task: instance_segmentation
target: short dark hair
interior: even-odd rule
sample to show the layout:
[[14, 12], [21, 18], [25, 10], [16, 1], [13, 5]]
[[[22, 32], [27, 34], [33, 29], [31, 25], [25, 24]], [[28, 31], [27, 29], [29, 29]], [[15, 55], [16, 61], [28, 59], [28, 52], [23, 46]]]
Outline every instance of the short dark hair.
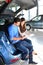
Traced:
[[14, 21], [15, 23], [20, 22], [20, 18], [16, 18], [18, 17], [14, 18]]
[[26, 20], [25, 19], [25, 18], [21, 18], [21, 22]]

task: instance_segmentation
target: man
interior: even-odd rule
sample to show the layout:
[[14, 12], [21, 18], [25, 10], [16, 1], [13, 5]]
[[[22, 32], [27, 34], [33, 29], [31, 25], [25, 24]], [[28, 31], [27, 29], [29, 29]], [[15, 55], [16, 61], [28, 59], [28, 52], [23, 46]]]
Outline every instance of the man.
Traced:
[[33, 62], [33, 58], [32, 54], [33, 48], [32, 50], [33, 47], [28, 44], [29, 43], [24, 40], [25, 38], [25, 36], [21, 37], [19, 34], [18, 28], [20, 24], [20, 19], [19, 18], [15, 18], [13, 24], [10, 26], [9, 26], [8, 30], [10, 39], [13, 45], [17, 47], [16, 48], [20, 50], [22, 53], [22, 59], [24, 60], [28, 58], [28, 54], [29, 56], [29, 64], [33, 63], [31, 64], [36, 64], [38, 63]]

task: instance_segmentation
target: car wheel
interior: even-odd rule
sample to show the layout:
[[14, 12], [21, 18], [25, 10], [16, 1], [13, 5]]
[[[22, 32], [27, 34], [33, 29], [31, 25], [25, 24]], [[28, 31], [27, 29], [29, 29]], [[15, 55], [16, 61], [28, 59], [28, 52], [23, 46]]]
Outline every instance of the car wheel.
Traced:
[[0, 58], [0, 65], [5, 65], [1, 57]]
[[27, 31], [28, 30], [32, 29], [31, 28], [31, 27], [28, 23], [26, 26]]

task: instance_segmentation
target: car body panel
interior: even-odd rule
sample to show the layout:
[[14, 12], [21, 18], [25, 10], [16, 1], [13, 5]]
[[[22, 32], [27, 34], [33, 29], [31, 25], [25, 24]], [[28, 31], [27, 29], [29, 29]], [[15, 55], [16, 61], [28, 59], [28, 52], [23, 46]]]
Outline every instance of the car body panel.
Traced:
[[35, 17], [34, 18], [27, 22], [25, 23], [28, 24], [32, 27], [30, 28], [37, 29], [43, 29], [43, 15], [39, 15]]

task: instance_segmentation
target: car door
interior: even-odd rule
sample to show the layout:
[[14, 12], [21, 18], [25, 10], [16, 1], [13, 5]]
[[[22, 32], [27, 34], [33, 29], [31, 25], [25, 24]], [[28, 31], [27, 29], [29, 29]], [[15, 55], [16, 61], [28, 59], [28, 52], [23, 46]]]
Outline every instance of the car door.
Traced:
[[36, 16], [36, 17], [32, 19], [32, 27], [37, 28], [42, 28], [43, 25], [42, 24], [41, 16]]

